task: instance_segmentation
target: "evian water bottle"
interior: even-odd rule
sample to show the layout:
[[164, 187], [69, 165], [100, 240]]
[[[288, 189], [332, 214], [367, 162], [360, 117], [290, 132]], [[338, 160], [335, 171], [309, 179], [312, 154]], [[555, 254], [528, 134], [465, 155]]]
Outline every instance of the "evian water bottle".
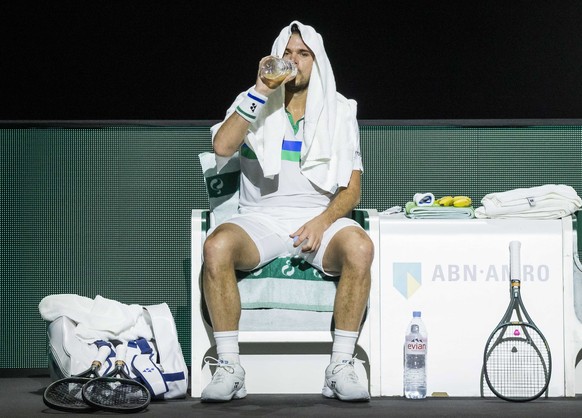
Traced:
[[407, 328], [404, 346], [404, 397], [411, 399], [422, 399], [426, 397], [427, 387], [426, 363], [427, 349], [427, 334], [426, 329], [422, 320], [420, 311], [414, 311], [412, 319]]

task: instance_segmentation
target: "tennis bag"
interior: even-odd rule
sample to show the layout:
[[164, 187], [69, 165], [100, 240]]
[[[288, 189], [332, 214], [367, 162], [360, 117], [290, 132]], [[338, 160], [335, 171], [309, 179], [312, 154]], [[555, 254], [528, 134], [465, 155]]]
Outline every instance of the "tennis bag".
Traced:
[[[51, 378], [54, 381], [67, 377], [77, 375], [87, 370], [92, 362], [97, 356], [98, 348], [100, 344], [95, 343], [91, 344], [86, 343], [77, 338], [75, 334], [76, 322], [65, 316], [61, 316], [48, 324], [47, 332], [48, 340], [48, 365]], [[114, 369], [115, 354], [113, 351], [97, 372], [101, 376]]]
[[[128, 374], [145, 385], [149, 390], [153, 399], [169, 399], [182, 398], [186, 396], [188, 385], [188, 371], [178, 339], [174, 320], [167, 304], [163, 303], [157, 305], [143, 306], [147, 324], [151, 324], [153, 338], [149, 341], [143, 338], [129, 342], [125, 361], [128, 368]], [[61, 316], [49, 323], [47, 330], [49, 347], [48, 352], [48, 364], [51, 377], [54, 380], [79, 374], [88, 369], [97, 355], [98, 346], [104, 343], [108, 343], [114, 348], [114, 342], [97, 341], [91, 345], [82, 341], [75, 335], [76, 322], [65, 316]], [[97, 373], [101, 376], [113, 370], [115, 361], [115, 349], [110, 355]]]

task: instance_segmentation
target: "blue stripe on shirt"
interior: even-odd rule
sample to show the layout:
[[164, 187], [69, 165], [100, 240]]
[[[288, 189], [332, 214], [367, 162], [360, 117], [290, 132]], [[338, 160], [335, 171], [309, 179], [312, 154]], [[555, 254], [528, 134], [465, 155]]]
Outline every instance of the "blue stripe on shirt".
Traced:
[[282, 146], [282, 150], [299, 152], [301, 151], [302, 143], [301, 141], [293, 141], [283, 140]]

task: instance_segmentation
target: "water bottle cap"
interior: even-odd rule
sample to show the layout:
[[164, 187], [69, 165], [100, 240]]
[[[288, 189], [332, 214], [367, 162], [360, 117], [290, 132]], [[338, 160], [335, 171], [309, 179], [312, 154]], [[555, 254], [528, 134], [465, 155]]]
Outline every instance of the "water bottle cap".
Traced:
[[419, 311], [413, 311], [413, 317], [421, 317], [421, 312]]

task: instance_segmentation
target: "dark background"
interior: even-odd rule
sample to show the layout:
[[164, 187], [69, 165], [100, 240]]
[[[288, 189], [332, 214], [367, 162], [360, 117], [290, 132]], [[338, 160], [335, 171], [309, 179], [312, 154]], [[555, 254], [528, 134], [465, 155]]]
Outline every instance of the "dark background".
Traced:
[[237, 93], [252, 85], [259, 59], [268, 54], [279, 31], [295, 19], [311, 25], [322, 34], [340, 93], [359, 102], [359, 119], [533, 119], [582, 118], [582, 4], [578, 1], [465, 0], [399, 1], [232, 1], [27, 1], [2, 2], [0, 6], [0, 120], [220, 120]]

